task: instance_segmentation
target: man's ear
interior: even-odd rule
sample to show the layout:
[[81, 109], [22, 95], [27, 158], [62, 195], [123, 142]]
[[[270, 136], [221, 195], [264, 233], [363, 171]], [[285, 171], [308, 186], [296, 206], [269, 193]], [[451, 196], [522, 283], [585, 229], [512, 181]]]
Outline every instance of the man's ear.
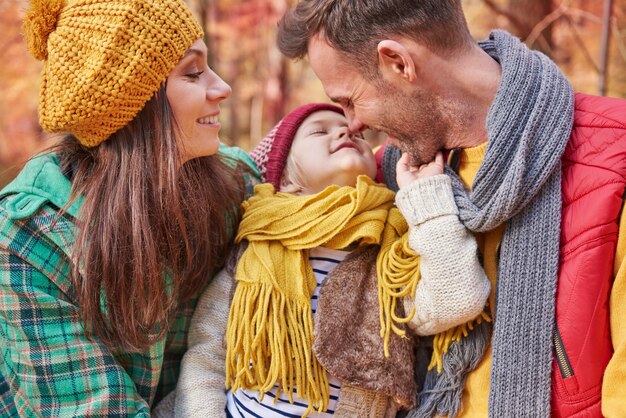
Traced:
[[393, 40], [381, 40], [377, 47], [380, 68], [383, 78], [390, 80], [400, 78], [411, 83], [415, 82], [417, 78], [417, 70], [415, 61], [413, 56], [403, 43]]

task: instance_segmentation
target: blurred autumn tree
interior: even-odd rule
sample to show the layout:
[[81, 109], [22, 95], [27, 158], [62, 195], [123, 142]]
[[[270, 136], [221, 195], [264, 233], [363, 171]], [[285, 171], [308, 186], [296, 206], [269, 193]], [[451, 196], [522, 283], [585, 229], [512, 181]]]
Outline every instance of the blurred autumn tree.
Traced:
[[36, 111], [37, 107], [39, 87], [38, 82], [41, 65], [30, 56], [26, 51], [21, 32], [21, 21], [24, 5], [23, 1], [0, 0], [0, 31], [3, 35], [0, 40], [0, 187], [12, 178], [25, 159], [44, 144], [42, 131], [39, 125]]
[[[577, 91], [620, 97], [626, 97], [626, 1], [619, 0], [467, 0], [463, 2], [468, 13], [470, 27], [477, 38], [486, 36], [490, 27], [501, 27], [521, 38], [531, 47], [542, 51], [552, 58], [569, 77]], [[490, 19], [495, 25], [489, 25]], [[603, 36], [605, 28], [607, 33]]]
[[[300, 103], [327, 100], [319, 83], [305, 61], [292, 62], [283, 58], [275, 46], [275, 25], [286, 9], [298, 0], [187, 0], [206, 30], [206, 40], [210, 52], [208, 64], [233, 87], [233, 96], [222, 106], [223, 140], [248, 149], [255, 145], [284, 113]], [[569, 77], [577, 91], [598, 94], [603, 86], [606, 95], [626, 98], [626, 0], [462, 0], [472, 34], [477, 39], [485, 38], [493, 27], [504, 28], [524, 40], [528, 45], [549, 55]], [[41, 65], [28, 55], [21, 36], [21, 19], [29, 0], [0, 0], [0, 26], [3, 36], [0, 40], [0, 168], [0, 187], [13, 176], [20, 164], [37, 150], [49, 145], [37, 122], [38, 76]], [[604, 19], [606, 6], [612, 4], [610, 19]], [[610, 21], [610, 31], [603, 37], [606, 21]]]

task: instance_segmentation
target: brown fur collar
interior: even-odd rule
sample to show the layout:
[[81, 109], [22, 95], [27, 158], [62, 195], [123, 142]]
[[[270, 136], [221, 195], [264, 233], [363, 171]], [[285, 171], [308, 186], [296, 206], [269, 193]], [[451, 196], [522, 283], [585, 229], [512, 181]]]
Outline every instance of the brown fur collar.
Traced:
[[378, 245], [356, 249], [329, 274], [320, 291], [315, 319], [315, 337], [313, 351], [318, 360], [327, 371], [343, 383], [369, 390], [383, 393], [391, 397], [398, 406], [404, 409], [414, 407], [416, 400], [416, 387], [414, 376], [413, 338], [409, 337], [399, 337], [392, 332], [390, 343], [390, 357], [385, 359], [383, 349], [383, 340], [380, 336], [379, 308], [376, 269], [376, 257], [379, 249]]

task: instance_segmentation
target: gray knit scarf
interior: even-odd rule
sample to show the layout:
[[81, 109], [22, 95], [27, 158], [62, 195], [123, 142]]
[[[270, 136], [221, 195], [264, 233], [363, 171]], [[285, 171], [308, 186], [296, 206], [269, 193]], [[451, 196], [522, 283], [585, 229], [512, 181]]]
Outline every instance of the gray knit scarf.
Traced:
[[[506, 226], [500, 248], [492, 345], [492, 362], [489, 401], [489, 417], [548, 417], [550, 413], [550, 395], [553, 329], [555, 316], [555, 296], [559, 256], [561, 210], [561, 157], [570, 136], [573, 121], [574, 95], [570, 84], [554, 63], [542, 54], [529, 49], [516, 38], [503, 31], [495, 31], [479, 45], [502, 66], [502, 82], [487, 117], [488, 140], [485, 158], [475, 177], [471, 193], [466, 190], [458, 176], [451, 169], [445, 168], [452, 181], [461, 220], [468, 229], [475, 232], [488, 232], [505, 222]], [[489, 343], [491, 324], [485, 324], [478, 327], [467, 337], [452, 345], [444, 357], [444, 367], [441, 374], [429, 371], [419, 398], [420, 406], [409, 413], [409, 418], [430, 417], [439, 414], [453, 417], [459, 412], [461, 397], [467, 374], [476, 367]], [[383, 170], [392, 187], [395, 183], [395, 165], [400, 153], [389, 146], [383, 158]]]

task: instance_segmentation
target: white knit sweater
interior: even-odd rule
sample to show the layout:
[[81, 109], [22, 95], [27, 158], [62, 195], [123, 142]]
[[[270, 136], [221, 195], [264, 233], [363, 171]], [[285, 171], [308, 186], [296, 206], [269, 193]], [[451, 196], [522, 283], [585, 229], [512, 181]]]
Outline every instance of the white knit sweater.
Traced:
[[415, 305], [416, 312], [409, 326], [417, 335], [432, 335], [464, 323], [478, 316], [485, 306], [490, 290], [490, 283], [479, 261], [477, 245], [474, 236], [460, 223], [449, 177], [445, 175], [438, 175], [415, 181], [398, 192], [396, 196], [396, 204], [403, 214], [410, 228], [409, 239], [409, 246], [420, 255], [420, 267], [421, 277], [413, 300], [405, 299], [404, 303], [406, 313]]
[[[421, 277], [413, 300], [405, 300], [405, 309], [416, 306], [416, 314], [408, 326], [419, 335], [431, 335], [464, 323], [478, 316], [484, 307], [490, 291], [490, 284], [478, 260], [476, 243], [474, 238], [459, 221], [449, 178], [443, 174], [415, 181], [399, 191], [396, 197], [396, 204], [406, 218], [410, 228], [409, 244], [421, 257], [420, 263]], [[176, 417], [225, 417], [225, 351], [224, 338], [228, 319], [233, 279], [223, 270], [214, 279], [199, 300], [191, 322], [188, 337], [188, 350], [183, 359], [175, 397], [171, 393], [154, 411], [154, 416], [171, 416], [174, 409]]]

